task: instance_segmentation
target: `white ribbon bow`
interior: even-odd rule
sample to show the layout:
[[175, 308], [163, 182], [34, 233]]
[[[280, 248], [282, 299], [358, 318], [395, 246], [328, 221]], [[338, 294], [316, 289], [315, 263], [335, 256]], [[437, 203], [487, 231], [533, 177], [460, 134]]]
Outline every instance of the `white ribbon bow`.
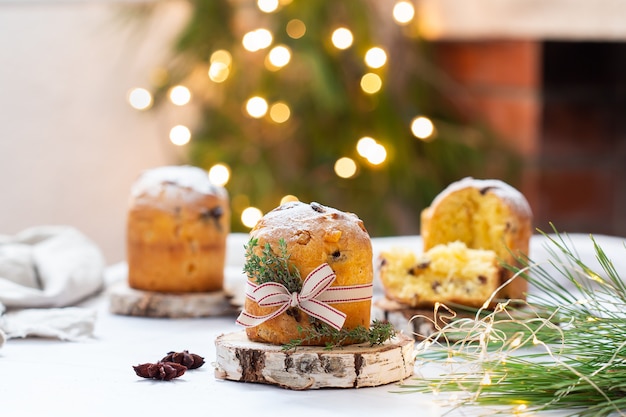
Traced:
[[297, 307], [309, 315], [321, 320], [338, 330], [342, 328], [347, 315], [328, 304], [364, 301], [371, 299], [373, 292], [373, 284], [366, 284], [338, 287], [330, 287], [337, 276], [329, 265], [325, 263], [313, 270], [305, 279], [300, 293], [290, 293], [286, 287], [276, 282], [268, 282], [258, 285], [247, 280], [246, 293], [247, 297], [262, 307], [278, 307], [275, 311], [264, 316], [254, 316], [243, 310], [235, 322], [245, 327], [254, 327], [281, 314], [291, 307]]

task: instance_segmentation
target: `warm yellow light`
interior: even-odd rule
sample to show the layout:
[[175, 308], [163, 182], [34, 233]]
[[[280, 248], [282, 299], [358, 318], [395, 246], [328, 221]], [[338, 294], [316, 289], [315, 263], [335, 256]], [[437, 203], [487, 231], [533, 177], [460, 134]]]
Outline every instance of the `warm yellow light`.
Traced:
[[386, 148], [382, 145], [377, 143], [372, 148], [366, 158], [371, 164], [376, 165], [380, 165], [386, 160], [387, 154]]
[[387, 57], [386, 52], [382, 48], [374, 47], [369, 49], [366, 53], [365, 57], [365, 61], [366, 65], [372, 68], [379, 68], [386, 64]]
[[527, 410], [527, 405], [525, 404], [520, 404], [516, 406], [514, 410], [515, 413], [522, 413]]
[[264, 117], [268, 110], [268, 104], [266, 100], [261, 97], [256, 96], [249, 99], [246, 104], [246, 110], [249, 115], [254, 118], [259, 118]]
[[214, 165], [209, 169], [208, 173], [209, 179], [212, 183], [216, 185], [223, 186], [227, 184], [230, 178], [230, 170], [228, 166], [221, 163], [219, 163]]
[[268, 56], [270, 63], [274, 66], [279, 68], [284, 66], [288, 64], [291, 58], [291, 52], [289, 48], [283, 45], [279, 45], [271, 49]]
[[215, 62], [210, 65], [208, 73], [209, 78], [214, 82], [219, 83], [224, 82], [228, 77], [230, 73], [229, 67], [225, 64], [221, 62]]
[[232, 62], [232, 56], [228, 51], [224, 50], [218, 50], [214, 52], [213, 52], [210, 58], [210, 62], [211, 64], [216, 63], [216, 62], [221, 63], [227, 66], [230, 66]]
[[357, 166], [356, 162], [352, 159], [348, 157], [343, 157], [338, 159], [335, 163], [334, 168], [336, 175], [342, 178], [350, 178], [354, 176], [357, 171]]
[[288, 22], [286, 27], [286, 31], [289, 37], [293, 39], [298, 39], [302, 37], [306, 32], [306, 25], [301, 20], [297, 19], [293, 19]]
[[263, 216], [263, 214], [261, 210], [255, 207], [248, 207], [244, 209], [241, 215], [241, 220], [243, 225], [249, 228], [253, 228], [257, 223]]
[[186, 87], [181, 85], [179, 85], [172, 88], [169, 93], [169, 97], [172, 103], [178, 106], [182, 106], [188, 104], [191, 99], [191, 94], [190, 90]]
[[433, 135], [435, 129], [434, 125], [430, 119], [423, 116], [418, 117], [414, 118], [411, 124], [411, 130], [414, 136], [420, 139], [425, 140], [429, 138]]
[[257, 3], [258, 8], [263, 12], [267, 13], [271, 13], [277, 10], [279, 4], [278, 0], [258, 0]]
[[410, 22], [413, 18], [415, 14], [414, 6], [410, 2], [406, 1], [398, 1], [394, 6], [392, 14], [395, 21], [400, 25], [404, 25]]
[[128, 99], [130, 106], [138, 110], [145, 110], [151, 107], [152, 103], [152, 97], [151, 93], [147, 90], [143, 88], [133, 88], [128, 94]]
[[344, 50], [348, 48], [352, 45], [353, 41], [353, 33], [348, 29], [343, 27], [335, 30], [332, 34], [331, 40], [334, 46], [339, 49]]
[[380, 165], [386, 160], [387, 156], [387, 152], [385, 147], [377, 142], [376, 140], [370, 137], [362, 137], [357, 143], [357, 152], [369, 162], [374, 165]]
[[269, 47], [273, 41], [273, 37], [270, 31], [264, 28], [260, 28], [247, 33], [243, 36], [242, 43], [245, 49], [251, 52], [254, 52]]
[[371, 73], [366, 73], [361, 79], [360, 85], [362, 90], [366, 93], [373, 94], [381, 90], [382, 82], [381, 78], [377, 74]]
[[299, 200], [296, 196], [292, 195], [286, 195], [282, 197], [280, 201], [280, 205], [282, 205], [286, 203], [291, 202], [299, 201]]
[[189, 129], [185, 126], [181, 125], [178, 125], [173, 127], [170, 131], [169, 137], [171, 142], [175, 145], [180, 146], [186, 145], [190, 141], [191, 137], [191, 133]]
[[274, 122], [279, 123], [283, 123], [287, 121], [290, 117], [290, 108], [286, 103], [282, 102], [278, 102], [273, 104], [270, 108], [269, 113], [270, 117]]
[[369, 137], [362, 137], [357, 143], [356, 149], [360, 156], [365, 157], [375, 148], [376, 142], [373, 138]]

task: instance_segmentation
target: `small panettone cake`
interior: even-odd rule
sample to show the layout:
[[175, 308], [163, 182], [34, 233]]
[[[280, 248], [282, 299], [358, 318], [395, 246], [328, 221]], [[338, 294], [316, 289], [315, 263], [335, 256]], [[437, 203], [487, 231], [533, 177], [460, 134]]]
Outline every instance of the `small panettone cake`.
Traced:
[[132, 186], [127, 219], [127, 245], [128, 283], [131, 288], [147, 291], [179, 293], [211, 292], [223, 290], [226, 239], [230, 229], [230, 210], [228, 194], [223, 187], [212, 184], [205, 170], [191, 166], [165, 166], [144, 171]]
[[[516, 189], [502, 181], [492, 179], [482, 180], [468, 177], [447, 186], [421, 214], [421, 233], [424, 254], [420, 256], [401, 251], [389, 251], [381, 254], [379, 261], [380, 275], [387, 297], [415, 307], [450, 302], [477, 307], [483, 306], [499, 287], [511, 280], [512, 274], [504, 265], [518, 266], [516, 257], [528, 255], [530, 238], [532, 234], [532, 213], [526, 198]], [[523, 278], [516, 278], [499, 290], [492, 301], [503, 299], [524, 299], [528, 284]]]
[[[492, 179], [481, 180], [468, 177], [449, 185], [435, 198], [430, 206], [421, 212], [421, 234], [423, 241], [423, 250], [427, 251], [437, 245], [457, 241], [465, 242], [468, 248], [490, 250], [495, 252], [500, 263], [517, 266], [516, 256], [528, 255], [530, 240], [532, 233], [532, 212], [529, 204], [523, 194], [513, 187], [503, 181]], [[527, 281], [520, 278], [513, 281], [499, 292], [499, 298], [523, 299], [527, 290]], [[505, 282], [513, 275], [510, 271], [504, 270], [501, 283]]]
[[[362, 221], [355, 215], [316, 203], [288, 202], [267, 213], [250, 232], [251, 239], [246, 248], [246, 271], [248, 278], [244, 310], [236, 321], [245, 327], [249, 340], [277, 345], [284, 344], [302, 337], [302, 332], [313, 327], [330, 326], [336, 329], [354, 329], [360, 326], [369, 329], [370, 323], [373, 271], [373, 259], [370, 237]], [[324, 346], [328, 339], [322, 337], [302, 344]]]

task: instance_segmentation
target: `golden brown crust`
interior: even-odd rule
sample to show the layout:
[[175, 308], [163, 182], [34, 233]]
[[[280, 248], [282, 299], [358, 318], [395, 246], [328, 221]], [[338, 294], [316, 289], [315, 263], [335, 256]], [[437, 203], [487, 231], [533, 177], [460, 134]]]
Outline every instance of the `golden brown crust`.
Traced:
[[202, 292], [217, 291], [223, 288], [226, 240], [230, 225], [230, 212], [228, 198], [224, 189], [214, 193], [209, 191], [214, 188], [201, 188], [181, 185], [175, 182], [164, 181], [158, 184], [151, 184], [150, 189], [133, 190], [127, 217], [127, 245], [128, 283], [132, 288], [149, 291], [168, 292]]
[[[250, 237], [258, 239], [258, 252], [268, 242], [272, 248], [277, 248], [280, 240], [285, 239], [290, 261], [299, 271], [302, 279], [321, 264], [328, 263], [337, 275], [332, 286], [342, 286], [372, 283], [373, 275], [372, 248], [370, 238], [362, 222], [355, 214], [343, 212], [317, 203], [306, 204], [301, 202], [292, 202], [283, 205], [266, 214], [251, 231]], [[249, 339], [274, 344], [284, 344], [303, 336], [297, 331], [299, 326], [305, 328], [309, 327], [309, 318], [305, 313], [293, 307], [287, 312], [258, 326], [246, 329]], [[352, 329], [358, 326], [369, 327], [370, 321], [371, 300], [351, 303], [333, 304], [334, 308], [346, 313], [347, 317], [343, 329]], [[246, 311], [254, 315], [266, 315], [274, 309], [260, 307], [253, 301], [246, 299], [245, 306]], [[314, 344], [324, 345], [325, 341], [321, 340]]]
[[[459, 240], [465, 243], [469, 248], [494, 250], [500, 261], [508, 265], [519, 266], [516, 258], [521, 255], [528, 255], [530, 238], [532, 234], [532, 212], [524, 196], [510, 185], [498, 180], [480, 180], [468, 177], [452, 184], [436, 197], [430, 207], [423, 210], [421, 214], [421, 234], [425, 251], [437, 245]], [[528, 286], [524, 279], [518, 278], [505, 287], [499, 294], [499, 298], [524, 299]], [[502, 270], [502, 284], [513, 276], [510, 271]]]

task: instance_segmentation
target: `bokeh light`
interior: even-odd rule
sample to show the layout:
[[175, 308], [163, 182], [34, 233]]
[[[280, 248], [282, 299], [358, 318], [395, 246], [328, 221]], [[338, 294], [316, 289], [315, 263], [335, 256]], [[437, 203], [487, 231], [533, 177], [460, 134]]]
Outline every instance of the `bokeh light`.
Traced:
[[282, 205], [286, 203], [291, 202], [299, 201], [299, 200], [296, 196], [292, 195], [286, 195], [282, 197], [280, 201], [280, 205]]
[[170, 140], [174, 145], [181, 146], [185, 145], [190, 142], [191, 136], [191, 132], [186, 126], [182, 125], [178, 125], [173, 127], [170, 131], [169, 136]]
[[263, 12], [267, 13], [271, 13], [277, 10], [277, 9], [279, 5], [279, 1], [277, 0], [258, 0], [257, 3], [258, 8]]
[[172, 88], [169, 92], [169, 97], [172, 103], [178, 106], [182, 106], [188, 104], [191, 99], [191, 94], [190, 90], [186, 87], [181, 85], [177, 85]]
[[270, 117], [274, 122], [279, 123], [283, 123], [287, 121], [290, 117], [291, 112], [289, 107], [286, 103], [282, 102], [275, 102], [270, 108], [269, 113]]
[[209, 68], [208, 75], [211, 80], [216, 83], [220, 83], [225, 81], [229, 77], [230, 71], [229, 67], [225, 64], [221, 62], [213, 62]]
[[143, 88], [133, 88], [128, 94], [128, 99], [130, 106], [138, 110], [145, 110], [151, 107], [153, 101], [151, 93], [147, 90]]
[[245, 49], [251, 52], [254, 52], [259, 50], [264, 49], [270, 46], [273, 40], [273, 36], [269, 30], [262, 28], [261, 28], [248, 32], [243, 36], [242, 43]]
[[380, 165], [386, 160], [387, 156], [387, 152], [385, 147], [377, 142], [376, 140], [370, 137], [363, 137], [357, 142], [357, 146], [356, 146], [358, 154], [363, 157], [369, 162], [374, 165]]
[[256, 96], [249, 99], [246, 104], [246, 110], [249, 115], [254, 118], [259, 118], [264, 117], [268, 110], [268, 104], [266, 100], [258, 96]]
[[387, 58], [386, 52], [382, 48], [374, 47], [369, 49], [366, 53], [365, 58], [365, 64], [371, 68], [379, 68], [386, 64]]
[[414, 136], [420, 139], [425, 140], [431, 138], [435, 130], [434, 124], [432, 122], [429, 118], [422, 116], [418, 116], [412, 120], [411, 126], [411, 130]]
[[362, 137], [357, 143], [357, 151], [360, 156], [365, 157], [369, 154], [372, 148], [376, 145], [376, 141], [372, 138], [370, 137]]
[[278, 45], [271, 49], [268, 56], [269, 62], [275, 67], [279, 68], [283, 67], [288, 64], [291, 58], [291, 52], [289, 48], [283, 45]]
[[225, 164], [219, 163], [214, 165], [210, 168], [208, 172], [209, 180], [214, 184], [219, 186], [223, 186], [227, 184], [230, 178], [230, 168]]
[[360, 85], [362, 90], [366, 93], [373, 94], [379, 91], [382, 87], [382, 79], [377, 74], [371, 73], [366, 73], [361, 79]]
[[339, 49], [344, 50], [348, 48], [352, 45], [353, 41], [353, 35], [351, 31], [346, 28], [342, 27], [337, 29], [332, 33], [331, 40], [334, 46]]
[[248, 207], [243, 210], [241, 217], [241, 221], [243, 225], [249, 228], [253, 228], [257, 223], [263, 216], [263, 214], [261, 210], [255, 207]]
[[403, 25], [407, 24], [414, 18], [415, 12], [414, 6], [410, 2], [406, 1], [399, 1], [394, 5], [392, 14], [394, 19], [398, 24]]
[[335, 163], [334, 168], [336, 175], [342, 178], [350, 178], [354, 176], [357, 171], [357, 166], [356, 162], [352, 159], [348, 157], [343, 157], [338, 159]]
[[293, 39], [298, 39], [304, 36], [306, 32], [306, 25], [301, 20], [297, 19], [293, 19], [288, 22], [286, 27], [286, 31], [289, 37]]

